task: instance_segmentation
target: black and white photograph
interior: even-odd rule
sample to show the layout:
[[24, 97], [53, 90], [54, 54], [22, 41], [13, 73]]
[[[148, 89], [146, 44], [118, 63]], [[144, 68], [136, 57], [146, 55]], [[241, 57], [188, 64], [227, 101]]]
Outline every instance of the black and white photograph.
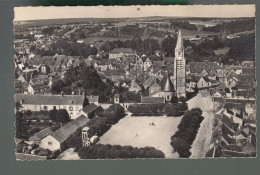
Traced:
[[255, 21], [255, 5], [151, 5], [139, 6], [40, 6], [35, 7], [27, 6], [14, 8], [14, 57], [14, 93], [15, 109], [12, 115], [15, 119], [15, 132], [14, 141], [16, 145], [14, 152], [18, 161], [35, 160], [133, 159], [182, 159], [253, 158], [257, 157], [256, 144], [256, 69], [255, 42], [256, 38]]

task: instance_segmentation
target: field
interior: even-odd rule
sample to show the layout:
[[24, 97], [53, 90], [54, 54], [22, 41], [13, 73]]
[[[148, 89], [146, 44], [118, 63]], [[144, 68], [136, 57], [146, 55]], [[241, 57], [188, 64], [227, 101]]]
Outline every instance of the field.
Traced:
[[[170, 146], [171, 136], [178, 130], [177, 126], [178, 126], [182, 117], [163, 117], [165, 116], [159, 117], [131, 117], [129, 115], [122, 119], [115, 125], [106, 133], [101, 137], [99, 143], [103, 144], [120, 145], [124, 146], [129, 145], [136, 147], [144, 147], [148, 146], [153, 147], [164, 152], [166, 158], [177, 158], [179, 157], [178, 153], [173, 153], [173, 149], [171, 145]], [[155, 125], [149, 125], [152, 121]]]

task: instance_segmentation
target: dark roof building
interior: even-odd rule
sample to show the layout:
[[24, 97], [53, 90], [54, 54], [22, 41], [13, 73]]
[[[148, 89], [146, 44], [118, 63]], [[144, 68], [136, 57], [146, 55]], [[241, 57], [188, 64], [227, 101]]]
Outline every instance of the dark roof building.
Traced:
[[174, 86], [171, 80], [170, 81], [170, 77], [168, 73], [163, 77], [163, 78], [161, 82], [161, 90], [165, 92], [174, 92]]
[[74, 120], [71, 121], [66, 124], [62, 127], [57, 130], [51, 134], [51, 136], [61, 143], [62, 143], [67, 140], [69, 136], [73, 134], [78, 128], [82, 127], [87, 124], [87, 122], [91, 119], [89, 119], [83, 115], [79, 117]]
[[143, 96], [141, 99], [141, 103], [152, 103], [156, 104], [161, 103], [165, 103], [165, 98], [163, 97], [153, 97]]

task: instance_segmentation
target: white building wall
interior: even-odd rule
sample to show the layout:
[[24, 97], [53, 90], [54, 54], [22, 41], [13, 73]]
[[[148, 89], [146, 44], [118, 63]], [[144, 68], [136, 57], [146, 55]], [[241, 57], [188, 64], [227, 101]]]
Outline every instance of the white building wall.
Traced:
[[49, 149], [51, 151], [59, 150], [61, 147], [61, 145], [56, 139], [49, 135], [50, 136], [48, 136], [41, 140], [40, 147], [45, 149]]

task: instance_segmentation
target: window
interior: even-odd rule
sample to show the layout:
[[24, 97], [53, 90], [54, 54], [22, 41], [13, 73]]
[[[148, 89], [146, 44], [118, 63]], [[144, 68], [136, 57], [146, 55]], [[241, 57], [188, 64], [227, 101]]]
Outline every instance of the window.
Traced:
[[71, 105], [69, 108], [70, 111], [73, 111], [73, 107]]
[[52, 142], [48, 142], [48, 145], [51, 146], [52, 146]]
[[56, 110], [56, 106], [53, 106], [53, 110]]
[[167, 94], [167, 100], [171, 99], [170, 98], [169, 94], [168, 96]]
[[43, 109], [46, 110], [48, 109], [47, 106], [44, 106]]

